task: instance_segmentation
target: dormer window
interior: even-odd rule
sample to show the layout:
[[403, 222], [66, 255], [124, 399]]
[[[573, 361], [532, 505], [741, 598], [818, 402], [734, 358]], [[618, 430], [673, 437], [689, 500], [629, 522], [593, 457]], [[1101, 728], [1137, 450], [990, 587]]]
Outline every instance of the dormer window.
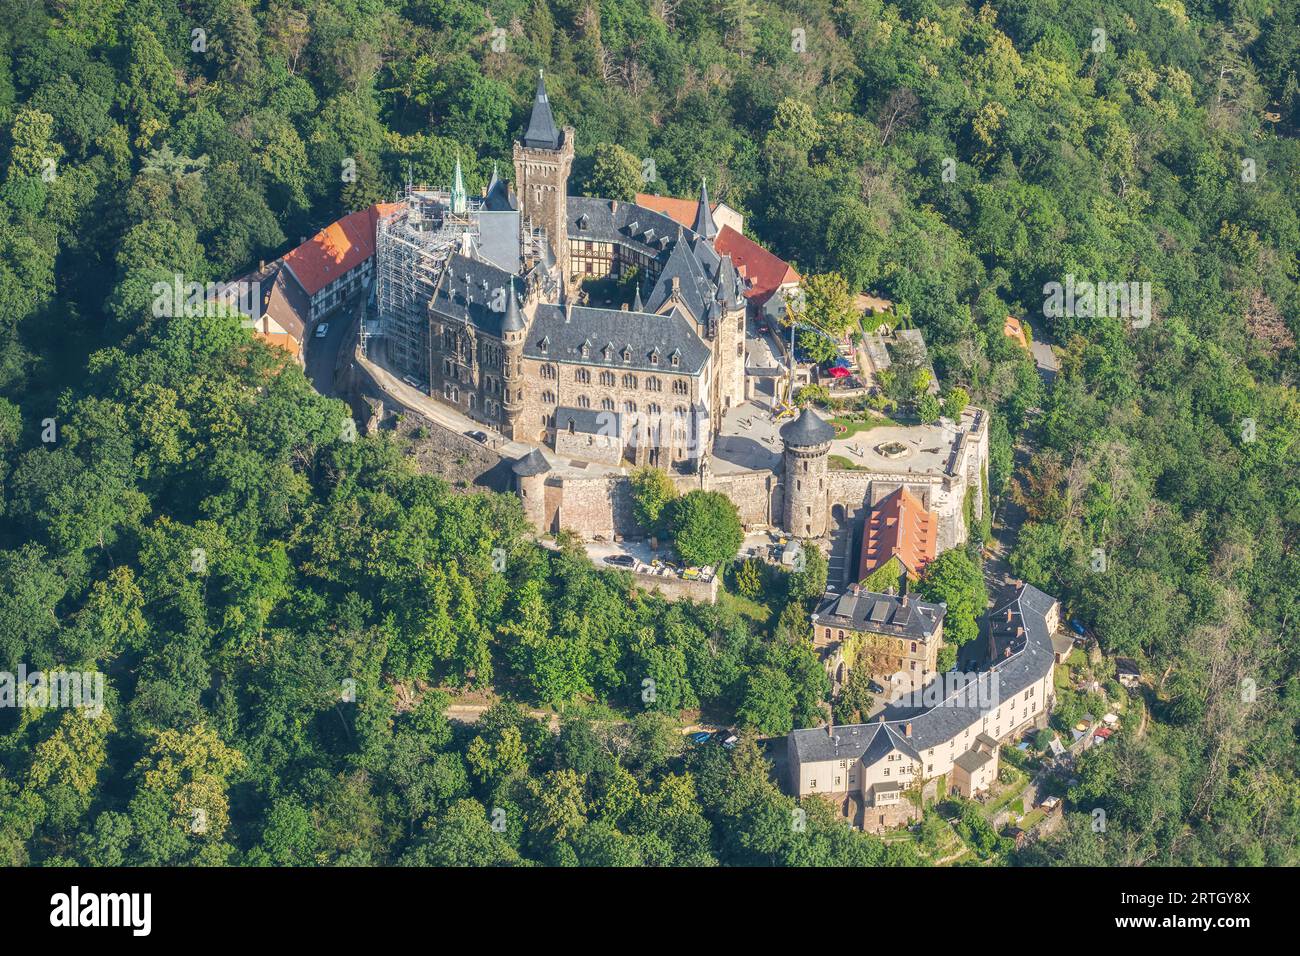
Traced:
[[639, 227], [639, 221], [635, 220], [628, 224], [627, 228], [627, 232], [631, 235], [635, 235]]
[[678, 367], [680, 364], [680, 350], [674, 350], [670, 356], [670, 362], [673, 367]]
[[610, 361], [613, 354], [612, 344], [608, 343], [602, 350], [602, 355], [605, 361]]
[[657, 347], [650, 352], [649, 358], [652, 365], [659, 365], [659, 351]]
[[577, 222], [578, 227], [583, 230], [587, 229], [590, 221], [588, 215], [584, 213], [578, 217]]
[[656, 231], [652, 228], [647, 230], [644, 236], [644, 242], [647, 244], [651, 244], [654, 240], [656, 235]]
[[591, 346], [590, 340], [585, 340], [581, 347], [581, 354], [583, 358], [589, 358], [590, 354]]
[[549, 337], [544, 337], [539, 343], [539, 351], [544, 354], [548, 353], [549, 343]]
[[630, 364], [632, 357], [632, 352], [629, 346], [625, 346], [622, 355], [623, 362], [626, 364]]

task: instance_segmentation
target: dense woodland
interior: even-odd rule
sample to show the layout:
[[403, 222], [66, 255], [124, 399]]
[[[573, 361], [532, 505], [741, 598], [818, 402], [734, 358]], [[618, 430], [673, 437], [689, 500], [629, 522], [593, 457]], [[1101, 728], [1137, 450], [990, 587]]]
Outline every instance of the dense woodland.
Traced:
[[[1062, 835], [1000, 858], [1027, 864], [1295, 864], [1300, 826], [1296, 604], [1300, 598], [1300, 417], [1295, 336], [1300, 329], [1300, 1], [1008, 0], [1002, 3], [852, 0], [0, 0], [0, 668], [102, 671], [109, 687], [105, 712], [0, 709], [0, 862], [15, 864], [912, 864], [913, 848], [857, 833], [779, 793], [753, 736], [821, 722], [827, 681], [807, 642], [805, 606], [825, 579], [818, 561], [712, 607], [665, 603], [592, 566], [572, 544], [538, 549], [513, 498], [457, 489], [415, 471], [393, 434], [347, 441], [344, 404], [315, 395], [299, 368], [226, 317], [158, 319], [150, 309], [154, 281], [231, 279], [345, 212], [391, 196], [406, 178], [445, 184], [459, 155], [472, 191], [503, 170], [543, 67], [558, 118], [578, 130], [574, 190], [622, 197], [640, 189], [692, 196], [700, 183], [747, 215], [748, 230], [807, 274], [834, 274], [904, 305], [927, 340], [942, 385], [993, 411], [993, 495], [1026, 510], [1012, 567], [1095, 628], [1105, 652], [1133, 657], [1155, 678], [1150, 726], [1086, 757]], [[1154, 322], [1138, 330], [1122, 318], [1042, 317], [1044, 284], [1066, 276], [1153, 283]], [[1007, 314], [1031, 316], [1059, 347], [1061, 374], [1050, 388], [1001, 330]], [[677, 717], [695, 709], [750, 730], [735, 749], [685, 746]], [[490, 691], [504, 699], [471, 725], [448, 721], [443, 689]], [[563, 712], [558, 734], [527, 713], [538, 706]], [[1088, 825], [1095, 807], [1108, 812], [1104, 834]], [[1014, 444], [1028, 459], [1012, 478]]]

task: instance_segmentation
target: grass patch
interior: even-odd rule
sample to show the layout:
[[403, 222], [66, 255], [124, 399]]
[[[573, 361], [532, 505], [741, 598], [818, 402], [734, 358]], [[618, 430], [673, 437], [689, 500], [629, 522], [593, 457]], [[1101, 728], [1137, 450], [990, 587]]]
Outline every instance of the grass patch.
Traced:
[[837, 434], [837, 438], [848, 438], [860, 432], [868, 431], [877, 427], [888, 425], [895, 425], [900, 424], [885, 415], [867, 414], [861, 418], [857, 417], [839, 416], [830, 419], [831, 424], [843, 428], [845, 432]]
[[743, 616], [761, 624], [766, 624], [771, 616], [771, 609], [762, 603], [722, 589], [718, 595], [719, 604], [732, 610]]
[[830, 455], [828, 458], [828, 465], [832, 468], [842, 470], [866, 470], [865, 467], [854, 463], [847, 457], [839, 455]]

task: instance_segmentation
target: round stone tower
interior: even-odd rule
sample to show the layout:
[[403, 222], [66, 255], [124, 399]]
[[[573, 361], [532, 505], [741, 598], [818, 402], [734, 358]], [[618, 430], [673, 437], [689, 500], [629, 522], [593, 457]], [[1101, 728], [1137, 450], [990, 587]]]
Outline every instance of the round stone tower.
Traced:
[[828, 518], [828, 496], [827, 469], [830, 444], [835, 436], [834, 428], [809, 408], [805, 408], [798, 418], [781, 426], [780, 433], [784, 446], [784, 494], [783, 525], [788, 534], [803, 538], [818, 538], [826, 533]]
[[545, 482], [547, 474], [552, 467], [540, 450], [535, 448], [526, 455], [516, 461], [512, 467], [516, 482], [516, 486], [522, 502], [526, 518], [535, 531], [540, 534], [545, 533]]
[[522, 363], [527, 323], [518, 302], [512, 278], [501, 328], [502, 356], [502, 387], [503, 391], [501, 432], [511, 439], [523, 438], [520, 417], [523, 407], [523, 374]]

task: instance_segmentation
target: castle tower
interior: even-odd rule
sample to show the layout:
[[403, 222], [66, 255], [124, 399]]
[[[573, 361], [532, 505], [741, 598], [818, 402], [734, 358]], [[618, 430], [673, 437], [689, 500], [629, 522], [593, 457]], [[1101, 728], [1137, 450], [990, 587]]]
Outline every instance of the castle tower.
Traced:
[[780, 432], [784, 445], [784, 505], [783, 526], [790, 535], [803, 538], [817, 538], [826, 534], [828, 517], [828, 494], [827, 471], [830, 444], [835, 435], [834, 429], [809, 408], [805, 408], [797, 419], [782, 426]]
[[543, 77], [540, 72], [530, 120], [522, 141], [514, 143], [515, 186], [520, 203], [521, 221], [531, 221], [545, 228], [564, 282], [568, 281], [570, 275], [567, 227], [567, 185], [574, 154], [574, 131], [572, 127], [556, 128]]
[[540, 450], [535, 448], [526, 455], [516, 461], [512, 467], [518, 492], [520, 496], [526, 518], [536, 533], [542, 534], [546, 533], [545, 522], [545, 483], [547, 473], [551, 470], [551, 466]]
[[502, 356], [503, 419], [501, 425], [501, 432], [512, 439], [520, 438], [517, 430], [523, 406], [523, 377], [522, 360], [527, 324], [516, 296], [512, 278], [501, 328]]

